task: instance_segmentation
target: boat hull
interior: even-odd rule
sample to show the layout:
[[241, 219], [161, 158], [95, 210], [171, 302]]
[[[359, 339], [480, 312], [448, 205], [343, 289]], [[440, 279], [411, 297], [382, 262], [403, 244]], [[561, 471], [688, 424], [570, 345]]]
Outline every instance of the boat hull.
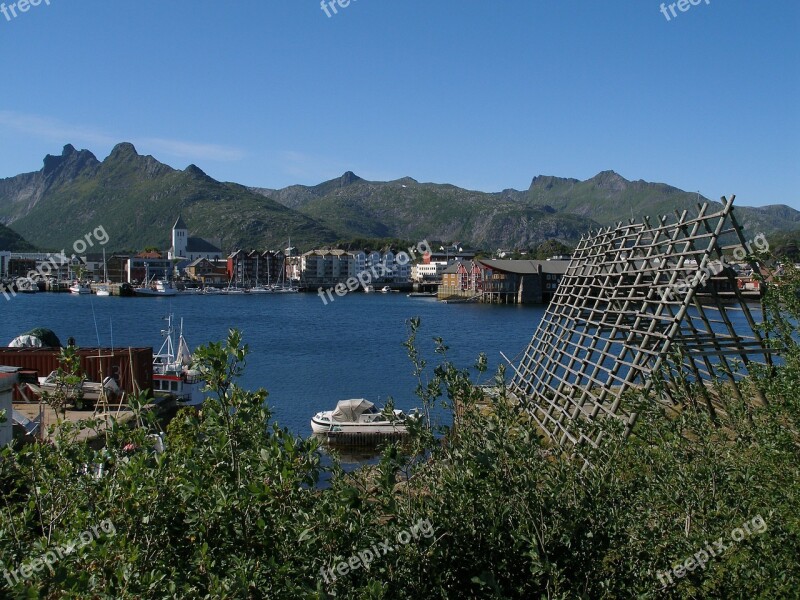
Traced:
[[401, 422], [380, 421], [367, 423], [353, 422], [341, 422], [331, 421], [328, 413], [323, 413], [314, 416], [311, 420], [311, 427], [314, 434], [325, 434], [330, 433], [345, 434], [349, 433], [356, 434], [408, 434], [407, 427]]

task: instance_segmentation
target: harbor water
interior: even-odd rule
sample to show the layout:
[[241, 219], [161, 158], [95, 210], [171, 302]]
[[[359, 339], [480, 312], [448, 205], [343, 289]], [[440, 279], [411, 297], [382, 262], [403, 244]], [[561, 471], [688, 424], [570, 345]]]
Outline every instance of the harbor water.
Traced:
[[324, 304], [317, 294], [289, 294], [206, 296], [179, 296], [171, 298], [129, 298], [43, 293], [17, 296], [0, 302], [0, 344], [7, 345], [14, 337], [35, 327], [51, 328], [64, 344], [72, 336], [81, 347], [153, 347], [155, 353], [162, 343], [161, 331], [167, 327], [166, 316], [172, 313], [179, 327], [182, 318], [184, 334], [192, 350], [201, 344], [224, 340], [230, 327], [241, 329], [250, 352], [241, 385], [249, 389], [264, 388], [269, 392], [268, 403], [278, 424], [302, 436], [311, 435], [309, 421], [315, 412], [334, 408], [338, 400], [364, 397], [380, 406], [391, 396], [397, 408], [410, 409], [418, 405], [411, 363], [403, 344], [409, 334], [408, 319], [419, 316], [423, 325], [418, 335], [418, 348], [429, 362], [429, 372], [442, 358], [434, 353], [433, 337], [442, 337], [449, 348], [448, 358], [459, 367], [470, 368], [481, 352], [486, 353], [492, 373], [502, 361], [501, 352], [512, 359], [526, 348], [544, 312], [544, 307], [471, 304], [447, 305], [430, 298], [409, 298], [404, 294], [371, 294], [353, 293]]

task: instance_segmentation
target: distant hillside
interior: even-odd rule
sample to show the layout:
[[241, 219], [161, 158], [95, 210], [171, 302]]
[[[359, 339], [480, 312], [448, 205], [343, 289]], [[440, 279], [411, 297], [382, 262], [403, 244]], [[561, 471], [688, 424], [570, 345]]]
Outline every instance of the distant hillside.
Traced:
[[[611, 225], [633, 217], [639, 219], [645, 216], [673, 215], [675, 211], [687, 209], [692, 214], [697, 212], [697, 204], [708, 201], [705, 197], [661, 183], [649, 183], [641, 180], [629, 181], [613, 171], [605, 171], [586, 181], [548, 176], [535, 177], [527, 191], [521, 192], [511, 190], [501, 193], [500, 196], [515, 200], [528, 206], [553, 208], [558, 212], [588, 217], [604, 225]], [[736, 204], [736, 215], [747, 231], [769, 233], [779, 231], [800, 229], [800, 212], [785, 205], [777, 205], [755, 208], [746, 207]], [[717, 207], [722, 206], [715, 200], [710, 203]]]
[[293, 244], [314, 245], [337, 239], [337, 234], [309, 218], [240, 185], [217, 182], [193, 164], [182, 171], [164, 165], [151, 156], [140, 156], [131, 144], [121, 143], [101, 162], [88, 150], [76, 151], [72, 145], [65, 146], [61, 156], [47, 156], [40, 171], [0, 180], [0, 220], [39, 246], [58, 249], [71, 246], [74, 241], [102, 225], [110, 235], [108, 250], [138, 249], [147, 246], [169, 248], [171, 227], [179, 214], [184, 216], [192, 235], [220, 240], [225, 250], [242, 247], [279, 248], [285, 246], [290, 235]]
[[388, 182], [373, 182], [364, 180], [347, 171], [342, 177], [312, 187], [295, 185], [281, 190], [256, 190], [338, 231], [344, 237], [393, 237], [419, 240], [427, 238], [458, 241], [477, 248], [528, 247], [549, 239], [573, 243], [588, 229], [598, 227], [598, 222], [581, 215], [558, 214], [549, 209], [527, 205], [489, 193], [467, 190], [448, 184], [420, 183], [410, 177]]
[[[535, 177], [527, 191], [508, 189], [498, 193], [476, 192], [445, 184], [420, 183], [410, 177], [388, 182], [369, 182], [348, 171], [342, 177], [314, 186], [295, 185], [278, 190], [253, 188], [258, 192], [299, 211], [348, 237], [394, 237], [413, 239], [425, 237], [454, 240], [480, 248], [529, 248], [549, 239], [573, 245], [587, 230], [645, 216], [673, 215], [677, 209], [696, 213], [698, 202], [706, 202], [707, 198], [663, 184], [640, 181], [630, 182], [611, 170], [584, 181], [547, 176]], [[750, 208], [737, 205], [736, 214], [747, 232], [774, 232], [800, 229], [800, 212], [784, 205]]]
[[[183, 215], [192, 235], [218, 240], [226, 252], [238, 248], [277, 248], [285, 246], [291, 236], [292, 244], [304, 249], [354, 238], [423, 240], [446, 240], [483, 250], [534, 248], [547, 240], [573, 245], [589, 230], [629, 219], [671, 214], [676, 210], [696, 211], [697, 195], [660, 183], [627, 180], [611, 170], [584, 181], [547, 176], [534, 177], [528, 190], [509, 189], [495, 193], [468, 190], [447, 184], [421, 183], [409, 177], [389, 182], [367, 181], [350, 172], [315, 186], [294, 185], [282, 189], [248, 188], [237, 184], [215, 181], [194, 164], [179, 171], [149, 156], [140, 156], [131, 144], [121, 142], [102, 163], [91, 152], [66, 145], [60, 156], [46, 156], [41, 170], [0, 180], [0, 224], [8, 225], [33, 244], [45, 249], [64, 249], [102, 224], [110, 236], [108, 250], [129, 250], [155, 246], [166, 250], [170, 245], [170, 230], [178, 215]], [[781, 205], [753, 209], [736, 205], [739, 218], [749, 231], [767, 233], [800, 231], [800, 211]]]
[[0, 251], [25, 252], [32, 252], [37, 250], [34, 246], [29, 243], [17, 233], [4, 225], [0, 224]]

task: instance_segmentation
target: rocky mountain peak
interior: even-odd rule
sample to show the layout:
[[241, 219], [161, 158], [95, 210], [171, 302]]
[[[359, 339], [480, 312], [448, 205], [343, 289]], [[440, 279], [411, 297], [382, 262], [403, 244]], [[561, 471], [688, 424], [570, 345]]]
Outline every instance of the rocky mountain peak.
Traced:
[[345, 187], [354, 183], [363, 180], [351, 171], [347, 171], [341, 176], [339, 180], [341, 187]]

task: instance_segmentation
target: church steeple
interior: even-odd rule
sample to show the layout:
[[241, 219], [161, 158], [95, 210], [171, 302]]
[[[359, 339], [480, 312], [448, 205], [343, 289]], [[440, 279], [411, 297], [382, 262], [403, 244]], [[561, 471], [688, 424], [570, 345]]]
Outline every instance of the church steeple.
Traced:
[[179, 216], [173, 227], [173, 231], [176, 230], [181, 230], [188, 231], [188, 228], [184, 221], [181, 214]]
[[185, 258], [186, 256], [188, 243], [188, 228], [181, 215], [179, 216], [172, 229], [172, 247], [170, 253], [170, 258]]

